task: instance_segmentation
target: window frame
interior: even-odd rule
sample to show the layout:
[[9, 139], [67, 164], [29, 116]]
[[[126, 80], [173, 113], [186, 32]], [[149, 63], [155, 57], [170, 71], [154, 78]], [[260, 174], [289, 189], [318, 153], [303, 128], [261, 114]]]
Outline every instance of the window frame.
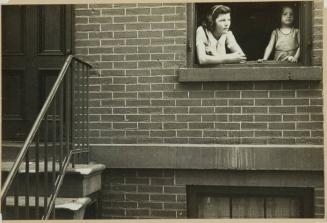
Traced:
[[[178, 81], [181, 82], [230, 81], [248, 81], [285, 80], [322, 80], [322, 66], [312, 66], [312, 19], [304, 19], [307, 18], [312, 18], [312, 1], [306, 1], [304, 2], [299, 2], [299, 27], [301, 35], [301, 63], [297, 64], [293, 64], [282, 62], [268, 61], [261, 64], [254, 61], [249, 61], [243, 64], [230, 64], [208, 65], [199, 65], [195, 63], [195, 56], [196, 15], [196, 3], [187, 3], [186, 9], [187, 21], [186, 63], [186, 68], [182, 68], [178, 70]], [[303, 74], [303, 68], [309, 69], [311, 71]], [[285, 73], [285, 75], [280, 75], [281, 71]], [[225, 75], [217, 75], [218, 72]], [[225, 74], [231, 72], [231, 76]], [[200, 72], [202, 76], [198, 76]]]
[[240, 196], [238, 195], [247, 196], [251, 196], [274, 197], [282, 196], [289, 197], [298, 197], [301, 201], [301, 211], [300, 209], [301, 218], [313, 218], [314, 216], [313, 209], [314, 211], [314, 192], [313, 188], [305, 187], [270, 187], [236, 186], [211, 186], [187, 185], [187, 218], [198, 218], [198, 199], [200, 196], [211, 195], [211, 196], [218, 195], [222, 195], [231, 197]]

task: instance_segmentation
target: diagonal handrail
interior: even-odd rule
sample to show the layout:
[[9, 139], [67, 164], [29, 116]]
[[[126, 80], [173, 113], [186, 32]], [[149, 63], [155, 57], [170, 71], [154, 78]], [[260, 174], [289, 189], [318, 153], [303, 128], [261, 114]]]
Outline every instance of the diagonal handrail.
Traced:
[[24, 157], [27, 152], [30, 145], [37, 131], [41, 124], [42, 120], [43, 120], [50, 105], [58, 89], [60, 84], [63, 79], [65, 74], [68, 69], [73, 57], [71, 54], [70, 56], [68, 56], [61, 70], [59, 75], [52, 88], [46, 100], [29, 133], [25, 141], [21, 150], [18, 155], [16, 160], [13, 165], [13, 166], [8, 175], [3, 185], [1, 192], [1, 201], [4, 199], [14, 179], [14, 178], [18, 171], [19, 167], [23, 161]]
[[[87, 70], [93, 66], [79, 59], [72, 55], [69, 55], [66, 59], [53, 86], [50, 91], [30, 131], [24, 143], [22, 148], [19, 153], [4, 183], [1, 190], [1, 203], [3, 203], [10, 189], [13, 184], [15, 178], [18, 173], [20, 165], [23, 163], [24, 158], [28, 157], [28, 152], [33, 140], [37, 133], [44, 119], [47, 119], [47, 113], [58, 92], [60, 87], [63, 82], [64, 78], [67, 78], [66, 74], [70, 67], [74, 65], [73, 60], [78, 63], [83, 65], [87, 67]], [[54, 186], [54, 191], [50, 198], [50, 202], [47, 206], [46, 214], [43, 217], [43, 219], [47, 219], [52, 210], [54, 206], [54, 202], [58, 193], [68, 164], [69, 164], [72, 154], [79, 153], [88, 152], [82, 149], [71, 149], [64, 158], [64, 165], [60, 169], [60, 175], [56, 179]], [[73, 85], [73, 76], [74, 72], [72, 72], [71, 83]], [[72, 148], [74, 148], [74, 143], [72, 140], [71, 144]], [[87, 83], [82, 82], [84, 88]], [[72, 94], [74, 94], [74, 87], [71, 89], [73, 90]], [[85, 97], [88, 93], [87, 89], [87, 94], [81, 95]], [[55, 120], [55, 116], [51, 117]], [[26, 162], [26, 166], [28, 169], [28, 165]], [[75, 122], [72, 119], [71, 122]], [[73, 134], [71, 137], [74, 138]], [[78, 72], [81, 70], [76, 70]], [[84, 68], [82, 71], [84, 72]], [[70, 118], [74, 119], [73, 117]], [[54, 169], [51, 170], [55, 171]]]

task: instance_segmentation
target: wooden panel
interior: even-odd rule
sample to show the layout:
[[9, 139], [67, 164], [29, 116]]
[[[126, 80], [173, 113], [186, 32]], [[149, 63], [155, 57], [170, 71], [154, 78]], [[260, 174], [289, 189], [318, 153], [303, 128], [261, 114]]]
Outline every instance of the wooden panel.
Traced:
[[39, 44], [38, 42], [39, 49], [39, 53], [43, 55], [64, 55], [65, 51], [65, 39], [63, 38], [65, 35], [65, 27], [64, 23], [65, 13], [65, 8], [62, 6], [58, 6], [53, 5], [49, 6], [40, 6], [38, 12], [38, 32]]
[[14, 120], [22, 120], [24, 112], [23, 113], [24, 97], [25, 94], [24, 89], [24, 71], [22, 70], [3, 70], [3, 84], [3, 98], [3, 103], [5, 106], [3, 107], [3, 111], [4, 119], [7, 120], [7, 119]]
[[39, 69], [39, 77], [40, 83], [41, 89], [40, 87], [41, 92], [40, 93], [41, 105], [43, 104], [52, 88], [55, 82], [60, 71], [59, 69]]
[[198, 217], [201, 218], [230, 218], [230, 199], [227, 197], [221, 197], [206, 196], [202, 197], [199, 197]]
[[238, 197], [232, 199], [232, 218], [263, 218], [264, 216], [264, 198], [256, 197]]
[[295, 198], [289, 197], [290, 198], [280, 197], [271, 197], [266, 199], [266, 212], [267, 218], [297, 218], [301, 217], [300, 210], [301, 205], [300, 202], [299, 198]]
[[24, 41], [25, 17], [25, 11], [23, 6], [3, 6], [3, 27], [5, 27], [5, 30], [3, 30], [3, 40], [2, 44], [3, 50], [3, 55], [23, 55], [24, 53]]

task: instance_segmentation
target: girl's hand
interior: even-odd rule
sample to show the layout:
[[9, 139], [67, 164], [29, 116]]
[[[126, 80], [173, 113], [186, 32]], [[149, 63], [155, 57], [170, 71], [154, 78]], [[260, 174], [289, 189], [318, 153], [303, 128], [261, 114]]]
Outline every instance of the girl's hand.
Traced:
[[230, 56], [231, 61], [237, 63], [245, 63], [246, 59], [247, 59], [245, 55], [245, 54], [237, 52], [229, 54]]
[[292, 56], [288, 56], [287, 60], [292, 63], [297, 63], [297, 59], [296, 58]]
[[262, 63], [267, 60], [264, 59], [258, 59], [257, 61], [258, 63]]

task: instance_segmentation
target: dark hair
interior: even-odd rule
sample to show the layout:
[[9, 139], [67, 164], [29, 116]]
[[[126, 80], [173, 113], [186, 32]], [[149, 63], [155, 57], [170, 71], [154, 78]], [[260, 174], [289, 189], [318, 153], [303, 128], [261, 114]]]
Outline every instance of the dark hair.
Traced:
[[231, 10], [228, 6], [220, 5], [215, 5], [211, 7], [207, 14], [205, 19], [202, 23], [202, 27], [203, 26], [212, 32], [213, 32], [216, 26], [216, 23], [214, 22], [220, 14], [226, 14], [231, 12]]
[[279, 10], [281, 16], [285, 8], [289, 8], [292, 9], [292, 10], [294, 14], [294, 7], [292, 5], [288, 4], [289, 5], [282, 5]]

